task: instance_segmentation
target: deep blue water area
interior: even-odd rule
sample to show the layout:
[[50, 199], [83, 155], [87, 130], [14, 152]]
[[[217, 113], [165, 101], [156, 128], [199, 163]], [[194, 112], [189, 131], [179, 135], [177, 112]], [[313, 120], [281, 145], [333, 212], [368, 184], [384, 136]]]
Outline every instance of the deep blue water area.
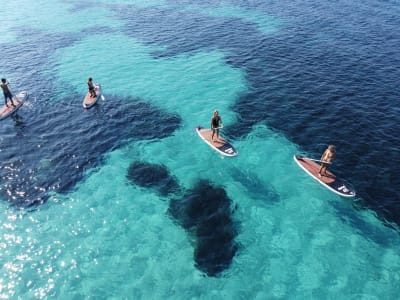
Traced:
[[[337, 145], [338, 156], [334, 168], [337, 174], [350, 179], [363, 201], [358, 201], [357, 205], [375, 210], [381, 218], [400, 224], [400, 207], [398, 203], [400, 186], [399, 156], [400, 136], [396, 133], [400, 131], [399, 97], [400, 91], [398, 80], [400, 73], [400, 39], [398, 7], [388, 11], [385, 2], [373, 1], [364, 4], [341, 1], [331, 3], [295, 1], [254, 5], [261, 10], [288, 20], [286, 24], [281, 24], [279, 35], [264, 36], [251, 25], [233, 17], [215, 18], [205, 15], [151, 8], [124, 10], [124, 14], [130, 21], [126, 28], [126, 33], [150, 43], [161, 43], [168, 46], [166, 50], [154, 55], [169, 56], [203, 49], [216, 48], [229, 50], [228, 63], [246, 70], [252, 91], [242, 96], [233, 109], [239, 114], [239, 121], [227, 130], [228, 136], [237, 137], [247, 134], [253, 125], [262, 122], [282, 133], [309, 153], [319, 156], [327, 144]], [[239, 1], [238, 5], [248, 6]], [[140, 30], [144, 26], [146, 31]]]
[[[228, 137], [239, 137], [248, 133], [252, 125], [263, 122], [281, 132], [308, 152], [319, 155], [326, 144], [334, 143], [338, 150], [338, 158], [335, 164], [335, 173], [350, 178], [363, 202], [363, 206], [373, 209], [383, 218], [400, 223], [400, 207], [397, 203], [400, 187], [399, 159], [400, 138], [397, 133], [400, 129], [399, 99], [400, 89], [397, 83], [400, 73], [400, 40], [398, 7], [388, 10], [384, 2], [370, 1], [366, 4], [352, 4], [346, 1], [331, 3], [289, 1], [277, 3], [255, 3], [251, 5], [259, 10], [289, 20], [280, 26], [278, 35], [263, 36], [253, 25], [232, 17], [212, 17], [205, 14], [159, 8], [131, 8], [123, 6], [106, 5], [120, 13], [121, 18], [128, 21], [124, 29], [126, 33], [145, 42], [165, 45], [166, 49], [162, 52], [154, 53], [155, 56], [173, 56], [181, 53], [213, 48], [229, 50], [228, 63], [246, 70], [252, 91], [242, 96], [233, 109], [239, 114], [239, 122], [227, 129]], [[77, 33], [64, 36], [45, 34], [25, 28], [20, 34], [30, 39], [18, 44], [19, 57], [14, 57], [15, 50], [13, 45], [2, 45], [2, 54], [10, 59], [2, 60], [3, 69], [22, 69], [22, 80], [31, 83], [28, 87], [41, 100], [37, 104], [43, 106], [51, 95], [45, 92], [52, 87], [50, 82], [42, 82], [40, 73], [47, 62], [48, 54], [58, 47], [64, 47], [80, 38]], [[247, 7], [240, 0], [237, 4]]]
[[[96, 167], [104, 154], [123, 145], [126, 141], [159, 139], [169, 135], [181, 125], [179, 116], [160, 111], [137, 99], [133, 100], [128, 98], [109, 95], [106, 100], [87, 111], [78, 105], [73, 105], [82, 95], [72, 94], [70, 98], [64, 99], [56, 104], [36, 105], [41, 101], [37, 99], [30, 102], [31, 107], [24, 106], [14, 118], [15, 122], [9, 122], [0, 127], [0, 132], [2, 145], [7, 145], [0, 153], [0, 158], [3, 162], [0, 169], [1, 186], [0, 190], [1, 196], [19, 206], [28, 206], [44, 202], [52, 190], [61, 193], [69, 192], [83, 177], [86, 171]], [[151, 128], [154, 130], [146, 130], [142, 128]]]
[[[376, 245], [388, 248], [379, 276], [384, 279], [379, 291], [384, 293], [387, 282], [392, 283], [396, 277], [386, 278], [384, 272], [397, 274], [397, 270], [384, 267], [396, 264], [396, 255], [390, 252], [395, 245], [388, 234], [359, 212], [370, 208], [388, 226], [400, 225], [400, 99], [400, 6], [397, 2], [370, 0], [364, 2], [338, 1], [248, 1], [202, 2], [169, 0], [162, 4], [147, 5], [76, 3], [70, 11], [77, 14], [91, 5], [111, 11], [112, 18], [100, 26], [87, 27], [77, 32], [61, 32], [14, 26], [12, 30], [17, 37], [17, 42], [1, 44], [0, 71], [21, 81], [31, 96], [16, 115], [0, 123], [0, 197], [18, 208], [39, 207], [54, 193], [67, 194], [105, 164], [105, 155], [134, 141], [165, 142], [165, 148], [146, 144], [142, 149], [126, 150], [133, 158], [127, 157], [128, 169], [120, 171], [127, 185], [111, 192], [134, 192], [127, 208], [122, 196], [115, 201], [110, 218], [123, 233], [136, 226], [135, 234], [127, 234], [119, 241], [122, 249], [128, 244], [126, 252], [108, 254], [102, 263], [110, 257], [114, 268], [120, 262], [127, 274], [141, 274], [136, 281], [142, 290], [153, 289], [152, 275], [159, 271], [157, 258], [170, 254], [171, 268], [187, 266], [186, 254], [180, 252], [182, 262], [176, 263], [174, 255], [190, 241], [194, 266], [208, 277], [223, 277], [240, 255], [242, 240], [246, 242], [241, 262], [234, 267], [259, 265], [251, 259], [268, 257], [261, 266], [272, 270], [261, 273], [252, 269], [249, 276], [263, 275], [277, 294], [294, 281], [296, 286], [345, 286], [355, 278], [345, 277], [354, 270], [335, 273], [336, 257], [320, 266], [313, 257], [319, 253], [337, 253], [333, 240], [341, 239], [340, 247], [353, 246], [346, 255], [353, 258], [352, 251], [363, 247], [357, 234], [372, 242], [374, 254], [380, 250]], [[146, 94], [150, 99], [110, 93], [91, 110], [81, 108], [83, 94], [77, 93], [75, 83], [58, 84], [60, 71], [54, 55], [63, 53], [66, 64], [70, 57], [60, 50], [79, 44], [83, 56], [88, 38], [98, 33], [125, 44], [130, 37], [144, 61], [140, 67], [160, 69], [160, 78], [171, 76], [178, 64], [193, 56], [216, 50], [228, 66], [244, 74], [247, 90], [239, 94], [230, 107], [236, 114], [234, 122], [224, 128], [223, 134], [235, 144], [241, 145], [240, 154], [253, 149], [261, 154], [248, 153], [245, 160], [222, 160], [216, 153], [211, 160], [205, 153], [193, 151], [192, 145], [174, 148], [168, 143], [185, 143], [193, 132], [179, 132], [176, 139], [168, 139], [188, 121], [176, 112], [165, 111], [156, 105], [165, 86], [174, 87], [173, 82], [159, 80], [153, 85], [140, 81], [138, 89], [161, 86], [157, 92]], [[281, 184], [256, 164], [263, 151], [253, 144], [246, 149], [242, 144], [256, 131], [257, 124], [299, 146], [302, 152], [318, 158], [329, 143], [336, 145], [337, 157], [332, 167], [334, 173], [348, 180], [358, 192], [356, 200], [330, 201], [327, 209], [319, 203], [319, 195], [313, 189], [308, 196], [311, 203], [303, 204], [292, 201], [299, 191], [282, 177]], [[83, 204], [84, 232], [103, 241], [109, 241], [106, 212], [102, 225], [95, 223], [100, 222], [103, 203], [96, 203], [87, 209]], [[308, 204], [310, 210], [327, 217], [331, 211], [336, 218], [324, 228], [318, 219], [308, 223], [309, 215], [301, 209]], [[356, 232], [348, 240], [337, 237], [329, 226], [335, 226], [336, 219]], [[258, 18], [250, 12], [263, 13], [261, 19], [271, 16], [269, 30], [250, 20]], [[297, 273], [288, 275], [278, 267], [294, 265]], [[83, 273], [95, 270], [98, 261], [82, 266]], [[96, 287], [103, 285], [90, 278], [77, 289], [85, 290], [88, 282]], [[187, 235], [185, 240], [168, 227], [170, 223]], [[159, 149], [165, 149], [165, 165], [156, 157]], [[65, 261], [73, 261], [74, 257], [53, 263], [63, 271]], [[162, 243], [146, 250], [146, 239]], [[154, 46], [149, 60], [142, 45]], [[209, 61], [193, 60], [203, 66], [206, 74]], [[15, 81], [10, 83], [15, 94], [21, 86]], [[178, 107], [172, 100], [166, 97], [163, 104]], [[262, 251], [268, 242], [276, 253]], [[362, 260], [369, 252], [353, 263], [363, 269]], [[127, 65], [121, 74], [128, 74], [135, 66]], [[207, 92], [193, 88], [193, 97]], [[270, 163], [276, 168], [292, 169], [286, 165]], [[199, 178], [185, 180], [185, 170], [189, 178], [194, 172]], [[161, 241], [159, 231], [172, 239]], [[133, 295], [130, 287], [119, 295]], [[118, 81], [118, 70], [109, 77]], [[303, 213], [306, 217], [300, 222], [295, 218]], [[169, 201], [150, 201], [160, 196]], [[214, 63], [215, 69], [222, 68], [223, 63]], [[277, 285], [268, 277], [277, 276]], [[101, 83], [113, 87], [114, 81]], [[64, 282], [74, 277], [73, 270]], [[183, 83], [173, 93], [179, 94]], [[80, 223], [71, 217], [70, 224]], [[228, 182], [222, 183], [226, 171]], [[304, 228], [296, 232], [299, 222]], [[125, 58], [115, 56], [118, 63]], [[180, 80], [196, 80], [189, 76]], [[257, 244], [265, 236], [264, 245]], [[144, 232], [142, 240], [135, 237]], [[181, 283], [175, 279], [174, 288]], [[212, 11], [221, 5], [223, 10]], [[106, 192], [98, 197], [109, 197]], [[392, 294], [397, 290], [390, 285]], [[145, 250], [135, 252], [135, 247]], [[208, 283], [198, 289], [203, 291]], [[274, 168], [265, 164], [264, 169]], [[205, 167], [200, 169], [199, 160]]]

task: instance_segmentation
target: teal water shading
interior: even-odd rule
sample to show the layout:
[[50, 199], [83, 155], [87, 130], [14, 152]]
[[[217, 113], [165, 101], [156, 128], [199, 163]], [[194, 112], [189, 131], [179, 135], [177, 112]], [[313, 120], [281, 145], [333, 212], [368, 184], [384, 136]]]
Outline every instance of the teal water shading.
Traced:
[[97, 2], [100, 2], [105, 4], [122, 5], [127, 5], [136, 7], [141, 8], [149, 8], [153, 7], [157, 8], [161, 8], [165, 7], [165, 8], [169, 7], [167, 1], [163, 0], [137, 0], [133, 1], [127, 0], [122, 0], [112, 1], [112, 2], [108, 0], [101, 0]]
[[[103, 84], [105, 94], [137, 97], [166, 111], [179, 113], [184, 125], [168, 138], [147, 142], [133, 142], [106, 155], [102, 166], [88, 172], [87, 177], [68, 195], [53, 194], [49, 202], [33, 211], [19, 211], [0, 202], [0, 260], [1, 264], [0, 293], [1, 298], [92, 298], [177, 299], [199, 298], [250, 299], [325, 298], [330, 295], [346, 298], [397, 298], [399, 291], [400, 258], [398, 234], [385, 226], [369, 211], [355, 211], [350, 201], [341, 199], [314, 182], [293, 162], [292, 155], [300, 151], [296, 145], [264, 125], [255, 126], [245, 138], [231, 141], [239, 150], [239, 156], [233, 159], [222, 158], [200, 140], [192, 129], [198, 125], [208, 125], [212, 110], [218, 107], [227, 125], [234, 123], [237, 117], [230, 109], [240, 95], [250, 89], [242, 71], [225, 64], [223, 51], [195, 52], [170, 58], [156, 58], [151, 54], [161, 48], [146, 45], [121, 34], [94, 34], [58, 51], [52, 58], [54, 68], [48, 76], [60, 86], [69, 85], [75, 93], [84, 94], [86, 78], [90, 75]], [[186, 232], [167, 215], [168, 201], [148, 190], [127, 183], [126, 172], [130, 163], [137, 160], [165, 164], [183, 188], [190, 188], [198, 178], [212, 178], [213, 182], [224, 187], [238, 208], [234, 216], [241, 224], [238, 242], [243, 246], [229, 268], [218, 278], [206, 277], [194, 267], [192, 243]], [[263, 192], [251, 190], [252, 184], [264, 186]], [[279, 197], [264, 197], [267, 191]], [[60, 94], [50, 100], [57, 103]]]
[[11, 30], [13, 29], [12, 24], [13, 23], [12, 20], [4, 20], [2, 26], [3, 28], [2, 33], [0, 37], [0, 44], [4, 43], [3, 44], [16, 42], [17, 38], [17, 35]]
[[[92, 6], [82, 7], [78, 10], [74, 10], [75, 6], [80, 4], [80, 1], [62, 2], [62, 6], [58, 1], [46, 1], [42, 0], [36, 1], [20, 0], [22, 1], [11, 1], [5, 2], [0, 10], [6, 17], [5, 26], [11, 28], [13, 27], [20, 28], [38, 29], [51, 32], [72, 32], [77, 33], [84, 29], [94, 27], [104, 26], [116, 28], [121, 26], [121, 22], [112, 17], [112, 12], [105, 7], [98, 6], [93, 8]], [[12, 12], [11, 17], [9, 12]]]
[[[105, 163], [78, 185], [76, 191], [66, 196], [54, 195], [49, 203], [30, 213], [16, 211], [1, 204], [3, 265], [7, 286], [3, 280], [1, 293], [3, 297], [18, 295], [24, 298], [60, 297], [65, 298], [90, 296], [104, 298], [170, 298], [185, 299], [189, 297], [200, 298], [289, 298], [294, 294], [302, 298], [323, 297], [327, 292], [350, 297], [393, 297], [398, 293], [397, 285], [400, 257], [397, 251], [399, 244], [396, 233], [386, 228], [368, 211], [358, 212], [358, 217], [371, 228], [367, 235], [343, 221], [334, 213], [333, 204], [337, 203], [350, 215], [355, 214], [350, 205], [312, 182], [292, 161], [292, 153], [298, 150], [285, 139], [264, 126], [257, 126], [247, 138], [235, 143], [241, 152], [237, 159], [223, 159], [213, 152], [191, 131], [181, 134], [193, 144], [197, 141], [199, 150], [177, 152], [179, 139], [174, 136], [158, 142], [132, 143], [107, 155]], [[238, 240], [244, 247], [221, 278], [204, 277], [193, 265], [191, 243], [184, 231], [166, 214], [168, 203], [153, 193], [127, 183], [126, 170], [132, 160], [161, 162], [167, 166], [182, 185], [188, 185], [196, 177], [213, 178], [215, 183], [223, 185], [238, 207], [235, 217], [241, 219], [241, 229]], [[251, 198], [242, 182], [232, 178], [235, 168], [255, 175], [266, 185], [271, 186], [280, 197], [278, 202], [259, 201], [263, 194], [253, 193]], [[368, 239], [376, 233], [388, 242], [383, 245]], [[255, 155], [254, 147], [265, 149], [265, 156]]]
[[199, 125], [208, 126], [214, 109], [220, 109], [224, 123], [228, 125], [235, 120], [235, 116], [228, 108], [233, 105], [236, 97], [247, 89], [243, 74], [238, 69], [232, 69], [223, 62], [224, 54], [218, 51], [208, 52], [197, 52], [190, 55], [183, 55], [172, 58], [156, 58], [150, 54], [160, 48], [153, 46], [145, 46], [134, 39], [120, 34], [102, 34], [91, 36], [78, 42], [71, 46], [57, 51], [54, 57], [57, 70], [55, 74], [60, 86], [69, 85], [82, 95], [86, 94], [86, 83], [87, 77], [91, 76], [103, 85], [103, 93], [124, 96], [130, 96], [142, 99], [149, 103], [167, 111], [179, 114], [183, 121], [185, 127], [193, 128]]

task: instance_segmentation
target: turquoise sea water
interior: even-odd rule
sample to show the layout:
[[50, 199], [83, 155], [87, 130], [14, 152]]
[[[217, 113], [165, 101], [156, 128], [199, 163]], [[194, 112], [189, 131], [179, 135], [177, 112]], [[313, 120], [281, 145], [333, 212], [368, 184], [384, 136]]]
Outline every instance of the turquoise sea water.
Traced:
[[[278, 37], [292, 19], [283, 17], [279, 11], [294, 8], [273, 5], [269, 14], [263, 3], [240, 1], [198, 4], [190, 1], [102, 1], [83, 3], [79, 1], [20, 1], [2, 4], [0, 14], [6, 17], [1, 26], [0, 45], [14, 57], [1, 58], [0, 75], [8, 77], [14, 89], [27, 89], [32, 96], [20, 113], [25, 118], [23, 127], [11, 119], [3, 123], [2, 152], [10, 151], [11, 140], [30, 134], [36, 137], [28, 143], [14, 146], [24, 148], [30, 147], [45, 157], [32, 156], [41, 166], [33, 172], [31, 188], [46, 189], [47, 200], [32, 206], [19, 206], [6, 196], [11, 189], [5, 188], [0, 205], [0, 299], [334, 299], [396, 299], [400, 293], [400, 239], [397, 231], [390, 227], [371, 209], [361, 209], [362, 198], [344, 199], [323, 188], [303, 172], [292, 160], [295, 153], [309, 154], [283, 131], [269, 125], [268, 118], [247, 126], [247, 133], [239, 136], [232, 133], [243, 117], [236, 106], [244, 96], [258, 90], [251, 77], [262, 69], [271, 85], [285, 80], [275, 77], [271, 66], [263, 64], [257, 57], [243, 68], [235, 57], [239, 55], [211, 40], [198, 48], [177, 38], [177, 32], [191, 30], [184, 18], [213, 18], [205, 29], [206, 35], [231, 27], [238, 33], [227, 38], [245, 37], [248, 29], [265, 39]], [[142, 102], [163, 114], [176, 116], [180, 124], [161, 137], [143, 138], [124, 136], [99, 152], [97, 163], [82, 167], [83, 153], [65, 151], [73, 162], [65, 172], [78, 172], [81, 176], [68, 191], [38, 186], [40, 176], [53, 183], [50, 170], [60, 168], [56, 160], [48, 159], [35, 148], [45, 147], [52, 148], [50, 135], [58, 135], [53, 143], [71, 143], [84, 150], [101, 143], [99, 131], [110, 125], [107, 112], [114, 105], [128, 105]], [[193, 230], [171, 214], [171, 207], [202, 180], [208, 180], [213, 187], [222, 188], [231, 201], [229, 209], [221, 214], [235, 224], [228, 240], [238, 247], [232, 257], [218, 266], [216, 273], [206, 272], [196, 258], [201, 240], [199, 231], [210, 225], [207, 220]], [[180, 187], [167, 195], [131, 182], [127, 175], [133, 161], [163, 166]], [[240, 153], [236, 158], [221, 157], [198, 138], [193, 127], [208, 126], [214, 108], [221, 112], [228, 136]], [[87, 119], [77, 119], [76, 114], [95, 120], [96, 126], [88, 139], [75, 136], [55, 125], [40, 127], [41, 132], [28, 132], [37, 123], [50, 123], [52, 108], [75, 111], [64, 121], [73, 128], [78, 120], [83, 137]], [[105, 100], [89, 112], [80, 110], [88, 75], [102, 84]], [[131, 110], [112, 115], [127, 121], [125, 127], [133, 126], [137, 134], [153, 130], [155, 114], [129, 116]], [[14, 155], [1, 166], [3, 170], [18, 165], [18, 149]], [[184, 20], [175, 27], [165, 28], [166, 18]], [[44, 112], [43, 118], [31, 123], [27, 117], [37, 111]], [[230, 244], [221, 242], [226, 236], [206, 237], [221, 247]], [[12, 176], [31, 172], [22, 165], [15, 169]], [[207, 189], [203, 194], [205, 206], [214, 189]], [[276, 95], [282, 96], [291, 84], [283, 85]], [[262, 95], [256, 100], [263, 104], [271, 99]], [[160, 25], [149, 26], [155, 16], [160, 19]], [[289, 100], [280, 105], [292, 110]], [[160, 36], [154, 36], [154, 27], [158, 28]], [[279, 118], [290, 124], [282, 113]], [[218, 214], [212, 211], [209, 221]], [[233, 27], [243, 22], [244, 28]], [[219, 231], [220, 223], [212, 231]]]

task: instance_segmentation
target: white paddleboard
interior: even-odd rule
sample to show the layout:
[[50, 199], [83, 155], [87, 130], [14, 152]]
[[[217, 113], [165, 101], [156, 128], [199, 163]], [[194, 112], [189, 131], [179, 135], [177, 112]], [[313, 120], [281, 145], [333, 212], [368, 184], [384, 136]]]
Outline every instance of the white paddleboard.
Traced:
[[206, 143], [212, 148], [221, 154], [225, 156], [229, 156], [233, 157], [238, 155], [238, 152], [230, 143], [220, 136], [217, 138], [215, 133], [214, 137], [214, 141], [212, 138], [212, 131], [211, 129], [207, 129], [199, 126], [200, 127], [195, 128], [196, 131], [201, 138]]
[[297, 164], [309, 175], [316, 180], [323, 186], [328, 189], [337, 194], [344, 197], [355, 197], [356, 193], [353, 188], [349, 186], [342, 180], [338, 178], [332, 173], [329, 171], [326, 172], [326, 175], [319, 176], [319, 170], [321, 165], [314, 161], [308, 158], [298, 155], [294, 155], [294, 159]]
[[95, 86], [95, 89], [96, 97], [91, 97], [90, 92], [87, 93], [83, 101], [83, 107], [86, 109], [88, 109], [94, 106], [97, 102], [101, 95], [101, 85], [97, 83], [93, 86]]
[[0, 110], [0, 120], [3, 120], [15, 113], [23, 104], [24, 102], [28, 97], [28, 95], [26, 91], [23, 91], [14, 96], [13, 101], [15, 105], [13, 107], [9, 101], [8, 106], [4, 105]]

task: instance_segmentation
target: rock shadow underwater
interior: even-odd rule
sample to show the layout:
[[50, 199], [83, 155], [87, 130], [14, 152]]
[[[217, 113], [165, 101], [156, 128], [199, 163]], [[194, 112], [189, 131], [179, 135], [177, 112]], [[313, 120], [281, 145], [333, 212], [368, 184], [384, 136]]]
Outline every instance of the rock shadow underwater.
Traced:
[[167, 196], [179, 191], [179, 186], [175, 178], [171, 176], [169, 171], [166, 167], [162, 165], [154, 164], [149, 163], [140, 161], [135, 161], [130, 164], [126, 176], [130, 183], [137, 185], [144, 188], [148, 188], [153, 190], [158, 193], [162, 196]]
[[220, 187], [215, 187], [207, 180], [199, 180], [193, 188], [183, 192], [176, 180], [165, 166], [141, 161], [134, 161], [129, 166], [126, 176], [130, 184], [149, 189], [163, 196], [184, 195], [179, 199], [172, 199], [169, 204], [168, 212], [180, 226], [184, 228], [195, 241], [194, 259], [196, 267], [208, 276], [217, 276], [223, 271], [228, 268], [239, 247], [235, 240], [238, 233], [238, 225], [234, 220], [232, 215], [235, 209], [232, 204], [232, 200], [228, 198], [224, 189]]
[[210, 277], [216, 277], [229, 267], [239, 248], [239, 244], [234, 240], [238, 234], [238, 223], [234, 220], [233, 215], [236, 207], [233, 207], [232, 201], [227, 195], [225, 190], [221, 187], [215, 187], [207, 180], [199, 180], [193, 188], [186, 191], [180, 199], [171, 199], [168, 211], [177, 223], [185, 229], [194, 240], [194, 258], [196, 267]]

